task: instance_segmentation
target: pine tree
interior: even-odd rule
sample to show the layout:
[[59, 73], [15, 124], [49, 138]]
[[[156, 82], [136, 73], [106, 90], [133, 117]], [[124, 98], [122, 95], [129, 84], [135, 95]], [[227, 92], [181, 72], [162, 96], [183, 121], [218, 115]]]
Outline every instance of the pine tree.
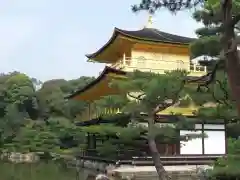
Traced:
[[[164, 142], [167, 139], [171, 141], [180, 141], [182, 137], [176, 137], [176, 133], [175, 130], [169, 127], [164, 127], [160, 128], [156, 125], [155, 120], [158, 113], [166, 109], [171, 106], [175, 106], [180, 105], [181, 101], [188, 93], [188, 89], [184, 88], [185, 83], [184, 79], [186, 78], [187, 73], [182, 71], [167, 72], [163, 75], [150, 73], [145, 73], [138, 71], [133, 73], [129, 73], [126, 80], [118, 80], [111, 85], [115, 85], [126, 92], [129, 99], [129, 101], [122, 109], [123, 112], [131, 114], [132, 119], [131, 124], [135, 126], [141, 121], [146, 122], [148, 125], [146, 137], [155, 167], [159, 176], [159, 179], [164, 180], [169, 179], [169, 177], [163, 166], [159, 152], [156, 145], [156, 141], [160, 141]], [[183, 127], [186, 121], [182, 120], [181, 122], [182, 124], [174, 124], [178, 127]], [[190, 138], [201, 136], [202, 135], [197, 134]], [[184, 119], [180, 114], [178, 117]], [[189, 127], [192, 123], [188, 123]]]
[[[220, 1], [210, 0], [205, 1], [201, 0], [142, 0], [138, 5], [134, 5], [131, 9], [135, 12], [145, 10], [149, 11], [150, 13], [154, 13], [158, 10], [162, 8], [166, 8], [172, 12], [176, 12], [182, 10], [200, 6], [201, 11], [195, 14], [198, 16], [205, 16], [205, 23], [209, 25], [203, 29], [198, 31], [199, 34], [203, 32], [217, 35], [215, 37], [213, 36], [209, 39], [202, 43], [203, 45], [207, 42], [212, 45], [220, 42], [220, 46], [214, 46], [215, 49], [212, 49], [211, 52], [207, 52], [207, 54], [212, 55], [219, 55], [219, 59], [215, 64], [213, 70], [205, 76], [205, 86], [212, 82], [215, 78], [216, 69], [218, 69], [222, 63], [225, 64], [225, 70], [227, 73], [228, 78], [232, 96], [236, 101], [239, 116], [240, 114], [240, 86], [238, 82], [240, 75], [240, 60], [239, 55], [237, 49], [237, 36], [235, 31], [239, 26], [237, 25], [240, 19], [239, 6], [239, 0], [224, 0]], [[213, 21], [219, 22], [219, 25], [214, 25]], [[196, 55], [198, 54], [196, 48], [194, 54]], [[220, 49], [222, 53], [217, 54]], [[204, 52], [206, 54], [206, 47]], [[204, 41], [204, 39], [201, 40]]]
[[[191, 49], [192, 57], [194, 58], [199, 56], [206, 55], [213, 57], [218, 57], [223, 47], [220, 41], [221, 39], [219, 35], [221, 33], [221, 29], [222, 23], [221, 19], [218, 14], [214, 16], [209, 15], [209, 12], [213, 11], [212, 6], [206, 3], [203, 8], [198, 10], [194, 12], [193, 16], [194, 18], [197, 22], [200, 22], [205, 26], [196, 30], [196, 34], [198, 35], [198, 40], [197, 40], [191, 45]], [[233, 1], [233, 15], [236, 16], [240, 10], [240, 8], [239, 1], [234, 0], [236, 1]], [[237, 37], [240, 32], [240, 25], [238, 22], [234, 28], [234, 32]]]
[[[229, 120], [229, 123], [238, 119], [237, 113], [234, 104], [228, 96], [229, 91], [227, 77], [225, 72], [218, 71], [216, 74], [216, 80], [220, 83], [212, 84], [207, 88], [202, 86], [200, 92], [196, 92], [196, 85], [189, 85], [184, 83], [188, 73], [180, 71], [166, 72], [166, 74], [161, 74], [145, 73], [137, 71], [133, 73], [128, 73], [127, 79], [113, 81], [112, 86], [116, 86], [123, 90], [123, 94], [112, 96], [108, 96], [96, 102], [98, 106], [98, 110], [108, 108], [118, 108], [125, 114], [113, 115], [109, 114], [109, 117], [101, 117], [109, 121], [110, 125], [96, 125], [82, 128], [83, 131], [90, 133], [96, 133], [103, 138], [108, 138], [108, 140], [100, 146], [97, 147], [97, 152], [103, 157], [114, 158], [119, 155], [116, 150], [140, 149], [142, 145], [148, 142], [149, 148], [152, 154], [154, 163], [159, 174], [160, 179], [167, 179], [169, 178], [162, 165], [161, 158], [157, 148], [156, 147], [156, 143], [164, 144], [165, 143], [169, 144], [183, 140], [187, 140], [183, 136], [179, 136], [176, 130], [192, 128], [194, 122], [193, 120], [189, 121], [180, 114], [175, 114], [176, 118], [182, 120], [172, 124], [177, 128], [169, 127], [160, 127], [156, 124], [155, 119], [156, 114], [171, 106], [184, 107], [188, 107], [194, 103], [197, 106], [202, 106], [196, 114], [196, 115], [202, 117], [205, 119], [214, 119], [219, 118]], [[148, 128], [140, 126], [140, 122], [148, 123]], [[199, 134], [195, 134], [189, 138], [196, 138], [203, 135]], [[236, 131], [233, 135], [238, 134]], [[209, 104], [213, 104], [209, 108]]]
[[[240, 87], [239, 83], [240, 73], [240, 57], [236, 46], [239, 44], [239, 27], [240, 13], [239, 0], [224, 0], [220, 1], [210, 0], [205, 1], [199, 0], [142, 0], [138, 5], [134, 5], [132, 9], [134, 12], [144, 10], [150, 11], [151, 14], [162, 8], [166, 8], [173, 12], [200, 6], [194, 14], [194, 18], [198, 21], [203, 23], [204, 27], [197, 30], [196, 32], [198, 35], [199, 39], [191, 45], [192, 57], [195, 57], [205, 55], [217, 57], [217, 61], [208, 63], [202, 62], [209, 66], [209, 73], [202, 77], [188, 81], [200, 84], [198, 89], [199, 91], [201, 86], [205, 89], [204, 93], [211, 93], [218, 106], [213, 107], [201, 108], [197, 115], [211, 116], [216, 118], [220, 117], [226, 119], [231, 126], [231, 136], [238, 136], [240, 109]], [[227, 161], [227, 163], [225, 162], [226, 167], [237, 167], [236, 164], [231, 164], [232, 161]], [[236, 168], [232, 168], [230, 173], [232, 172], [237, 173]], [[217, 168], [216, 173], [224, 171], [220, 168]], [[215, 96], [221, 92], [220, 98]], [[230, 89], [227, 88], [229, 85]], [[227, 169], [228, 173], [229, 169]]]

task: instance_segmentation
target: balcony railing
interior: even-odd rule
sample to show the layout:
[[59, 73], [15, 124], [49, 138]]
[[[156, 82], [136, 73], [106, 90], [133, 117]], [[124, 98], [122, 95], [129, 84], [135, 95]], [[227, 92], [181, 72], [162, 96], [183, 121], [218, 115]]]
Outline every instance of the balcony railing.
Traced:
[[146, 72], [160, 73], [162, 74], [166, 71], [170, 71], [179, 69], [180, 70], [185, 70], [191, 73], [189, 74], [191, 75], [196, 75], [196, 76], [205, 74], [207, 70], [206, 66], [202, 66], [195, 64], [186, 63], [180, 60], [176, 61], [166, 60], [161, 60], [141, 58], [130, 58], [126, 57], [113, 64], [109, 64], [110, 67], [123, 70], [129, 72], [136, 70], [138, 70]]
[[106, 108], [102, 110], [98, 110], [91, 106], [89, 106], [82, 114], [78, 116], [78, 120], [79, 119], [82, 121], [87, 121], [92, 119], [99, 118], [101, 116], [109, 115], [113, 114], [117, 114], [120, 113], [120, 109], [118, 108]]

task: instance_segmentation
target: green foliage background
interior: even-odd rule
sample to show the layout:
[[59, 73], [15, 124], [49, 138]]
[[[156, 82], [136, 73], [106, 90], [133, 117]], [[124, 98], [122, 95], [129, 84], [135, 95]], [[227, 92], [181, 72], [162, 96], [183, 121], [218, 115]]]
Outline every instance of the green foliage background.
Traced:
[[[150, 113], [158, 104], [166, 99], [171, 99], [177, 92], [184, 78], [188, 74], [178, 71], [168, 72], [164, 75], [160, 75], [149, 73], [142, 73], [137, 71], [128, 75], [128, 81], [116, 81], [111, 85], [133, 92], [138, 92], [145, 93], [141, 102], [131, 101], [127, 98], [126, 94], [122, 95], [109, 96], [95, 102], [97, 112], [106, 108], [119, 108], [126, 115], [110, 115], [101, 117], [107, 121], [112, 121], [110, 125], [103, 124], [86, 127], [80, 127], [75, 125], [76, 122], [81, 122], [81, 114], [86, 111], [87, 103], [82, 101], [66, 100], [64, 97], [79, 88], [81, 88], [94, 79], [91, 77], [80, 77], [79, 79], [67, 81], [62, 79], [51, 80], [43, 83], [22, 73], [16, 72], [0, 75], [0, 96], [1, 100], [0, 107], [0, 147], [1, 151], [35, 152], [52, 152], [56, 153], [75, 152], [81, 148], [85, 148], [87, 133], [94, 133], [103, 138], [109, 136], [108, 144], [104, 144], [110, 149], [115, 149], [118, 144], [120, 149], [125, 146], [132, 150], [135, 145], [139, 145], [141, 141], [145, 143], [144, 138], [146, 138], [146, 129], [139, 128], [134, 126], [136, 121], [147, 122], [146, 117], [139, 116], [140, 112]], [[208, 91], [196, 92], [196, 86], [185, 86], [179, 95], [179, 106], [182, 107], [194, 104], [201, 109], [195, 114], [200, 117], [216, 119], [221, 118], [229, 120], [229, 127], [233, 128], [231, 136], [238, 134], [236, 126], [231, 125], [233, 120], [237, 119], [234, 103], [227, 97], [227, 100], [224, 92], [229, 91], [226, 76], [220, 71], [216, 77], [221, 81], [221, 87], [223, 86], [225, 91], [222, 90], [218, 84], [210, 86]], [[179, 138], [175, 136], [174, 131], [156, 128], [156, 134], [163, 142], [167, 139], [175, 141]], [[190, 124], [182, 115], [178, 115], [184, 125]], [[203, 105], [210, 102], [215, 103], [215, 107], [204, 107]], [[228, 105], [222, 105], [215, 100], [227, 101]], [[104, 147], [100, 147], [99, 151], [106, 152]], [[126, 126], [130, 121], [133, 126]], [[161, 136], [161, 134], [169, 135], [167, 137]], [[176, 125], [180, 128], [183, 125]], [[169, 134], [165, 132], [173, 132]], [[137, 142], [135, 144], [130, 142]]]
[[[141, 102], [135, 101], [131, 101], [124, 95], [109, 96], [95, 102], [97, 112], [106, 108], [117, 108], [126, 113], [121, 115], [109, 114], [100, 118], [113, 123], [107, 124], [92, 125], [85, 127], [76, 126], [76, 122], [82, 122], [81, 115], [85, 110], [87, 106], [86, 102], [67, 100], [63, 97], [82, 87], [94, 79], [90, 77], [81, 77], [75, 80], [52, 80], [42, 83], [21, 73], [16, 72], [0, 75], [0, 150], [3, 152], [44, 152], [47, 154], [69, 154], [73, 155], [82, 149], [86, 149], [86, 134], [91, 133], [97, 135], [100, 139], [104, 139], [103, 144], [99, 139], [96, 151], [101, 157], [116, 158], [122, 155], [127, 155], [122, 153], [123, 150], [145, 152], [147, 143], [146, 139], [148, 132], [146, 128], [138, 126], [139, 121], [146, 122], [149, 114], [159, 103], [167, 99], [173, 98], [178, 90], [183, 79], [187, 74], [184, 72], [173, 71], [175, 72], [167, 72], [166, 75], [159, 75], [148, 73], [135, 72], [128, 75], [128, 81], [117, 81], [112, 84], [132, 92], [138, 92], [145, 93]], [[193, 104], [200, 107], [199, 111], [195, 113], [201, 118], [214, 119], [220, 118], [227, 120], [229, 129], [229, 136], [234, 137], [238, 137], [239, 133], [237, 123], [238, 118], [236, 113], [234, 104], [228, 96], [227, 98], [224, 91], [229, 91], [226, 77], [224, 73], [219, 71], [217, 77], [221, 83], [221, 88], [219, 84], [210, 85], [209, 90], [204, 89], [200, 92], [196, 92], [196, 86], [188, 85], [184, 87], [179, 95], [179, 107], [185, 107]], [[180, 114], [175, 116], [179, 118], [181, 123], [175, 123], [177, 129], [170, 127], [155, 127], [152, 132], [159, 143], [168, 142], [175, 142], [185, 138], [177, 135], [176, 130], [183, 128], [188, 128], [192, 125], [190, 121]], [[215, 107], [206, 107], [203, 105], [210, 102], [215, 103]], [[139, 116], [140, 112], [145, 112], [148, 116]], [[220, 102], [228, 102], [224, 105]]]

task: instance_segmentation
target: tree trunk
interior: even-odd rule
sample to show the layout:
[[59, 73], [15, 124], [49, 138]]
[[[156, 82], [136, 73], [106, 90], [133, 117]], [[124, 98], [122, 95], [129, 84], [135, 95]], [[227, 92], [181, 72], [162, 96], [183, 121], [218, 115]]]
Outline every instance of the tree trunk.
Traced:
[[236, 52], [232, 52], [227, 55], [226, 58], [227, 60], [226, 65], [226, 69], [228, 77], [230, 87], [233, 98], [236, 102], [238, 113], [240, 117], [240, 58], [238, 57], [237, 50]]
[[149, 118], [148, 123], [148, 143], [152, 156], [153, 161], [159, 178], [159, 180], [168, 180], [170, 179], [166, 171], [165, 170], [160, 158], [160, 155], [157, 148], [155, 140], [155, 136], [153, 134], [154, 122], [154, 118]]
[[236, 42], [235, 44], [236, 39], [234, 31], [234, 27], [228, 26], [229, 23], [232, 19], [232, 0], [224, 0], [227, 2], [222, 5], [222, 7], [223, 15], [222, 20], [224, 27], [225, 27], [223, 35], [223, 42], [222, 40], [226, 61], [226, 71], [228, 76], [229, 84], [231, 91], [233, 99], [236, 101], [237, 108], [239, 116], [240, 116], [240, 60], [238, 52]]

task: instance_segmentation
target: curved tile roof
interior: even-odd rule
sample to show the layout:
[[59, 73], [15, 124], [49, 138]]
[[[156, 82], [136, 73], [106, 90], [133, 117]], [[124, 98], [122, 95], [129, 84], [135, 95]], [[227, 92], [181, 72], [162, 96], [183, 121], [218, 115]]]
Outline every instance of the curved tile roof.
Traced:
[[140, 30], [132, 31], [123, 30], [118, 28], [115, 28], [112, 36], [107, 43], [94, 53], [86, 55], [86, 57], [91, 58], [93, 58], [99, 54], [106, 48], [114, 42], [114, 41], [117, 37], [119, 35], [133, 39], [138, 40], [149, 42], [160, 43], [176, 44], [183, 45], [189, 45], [192, 41], [196, 40], [195, 38], [191, 38], [177, 35], [172, 34], [161, 31], [157, 30], [159, 29], [149, 28], [144, 28]]
[[133, 38], [149, 41], [156, 42], [168, 43], [179, 44], [189, 44], [196, 39], [193, 38], [185, 37], [172, 34], [161, 31], [157, 30], [159, 29], [149, 28], [144, 28], [140, 30], [134, 31], [130, 31], [118, 29], [116, 28], [117, 31], [126, 36], [129, 36]]

